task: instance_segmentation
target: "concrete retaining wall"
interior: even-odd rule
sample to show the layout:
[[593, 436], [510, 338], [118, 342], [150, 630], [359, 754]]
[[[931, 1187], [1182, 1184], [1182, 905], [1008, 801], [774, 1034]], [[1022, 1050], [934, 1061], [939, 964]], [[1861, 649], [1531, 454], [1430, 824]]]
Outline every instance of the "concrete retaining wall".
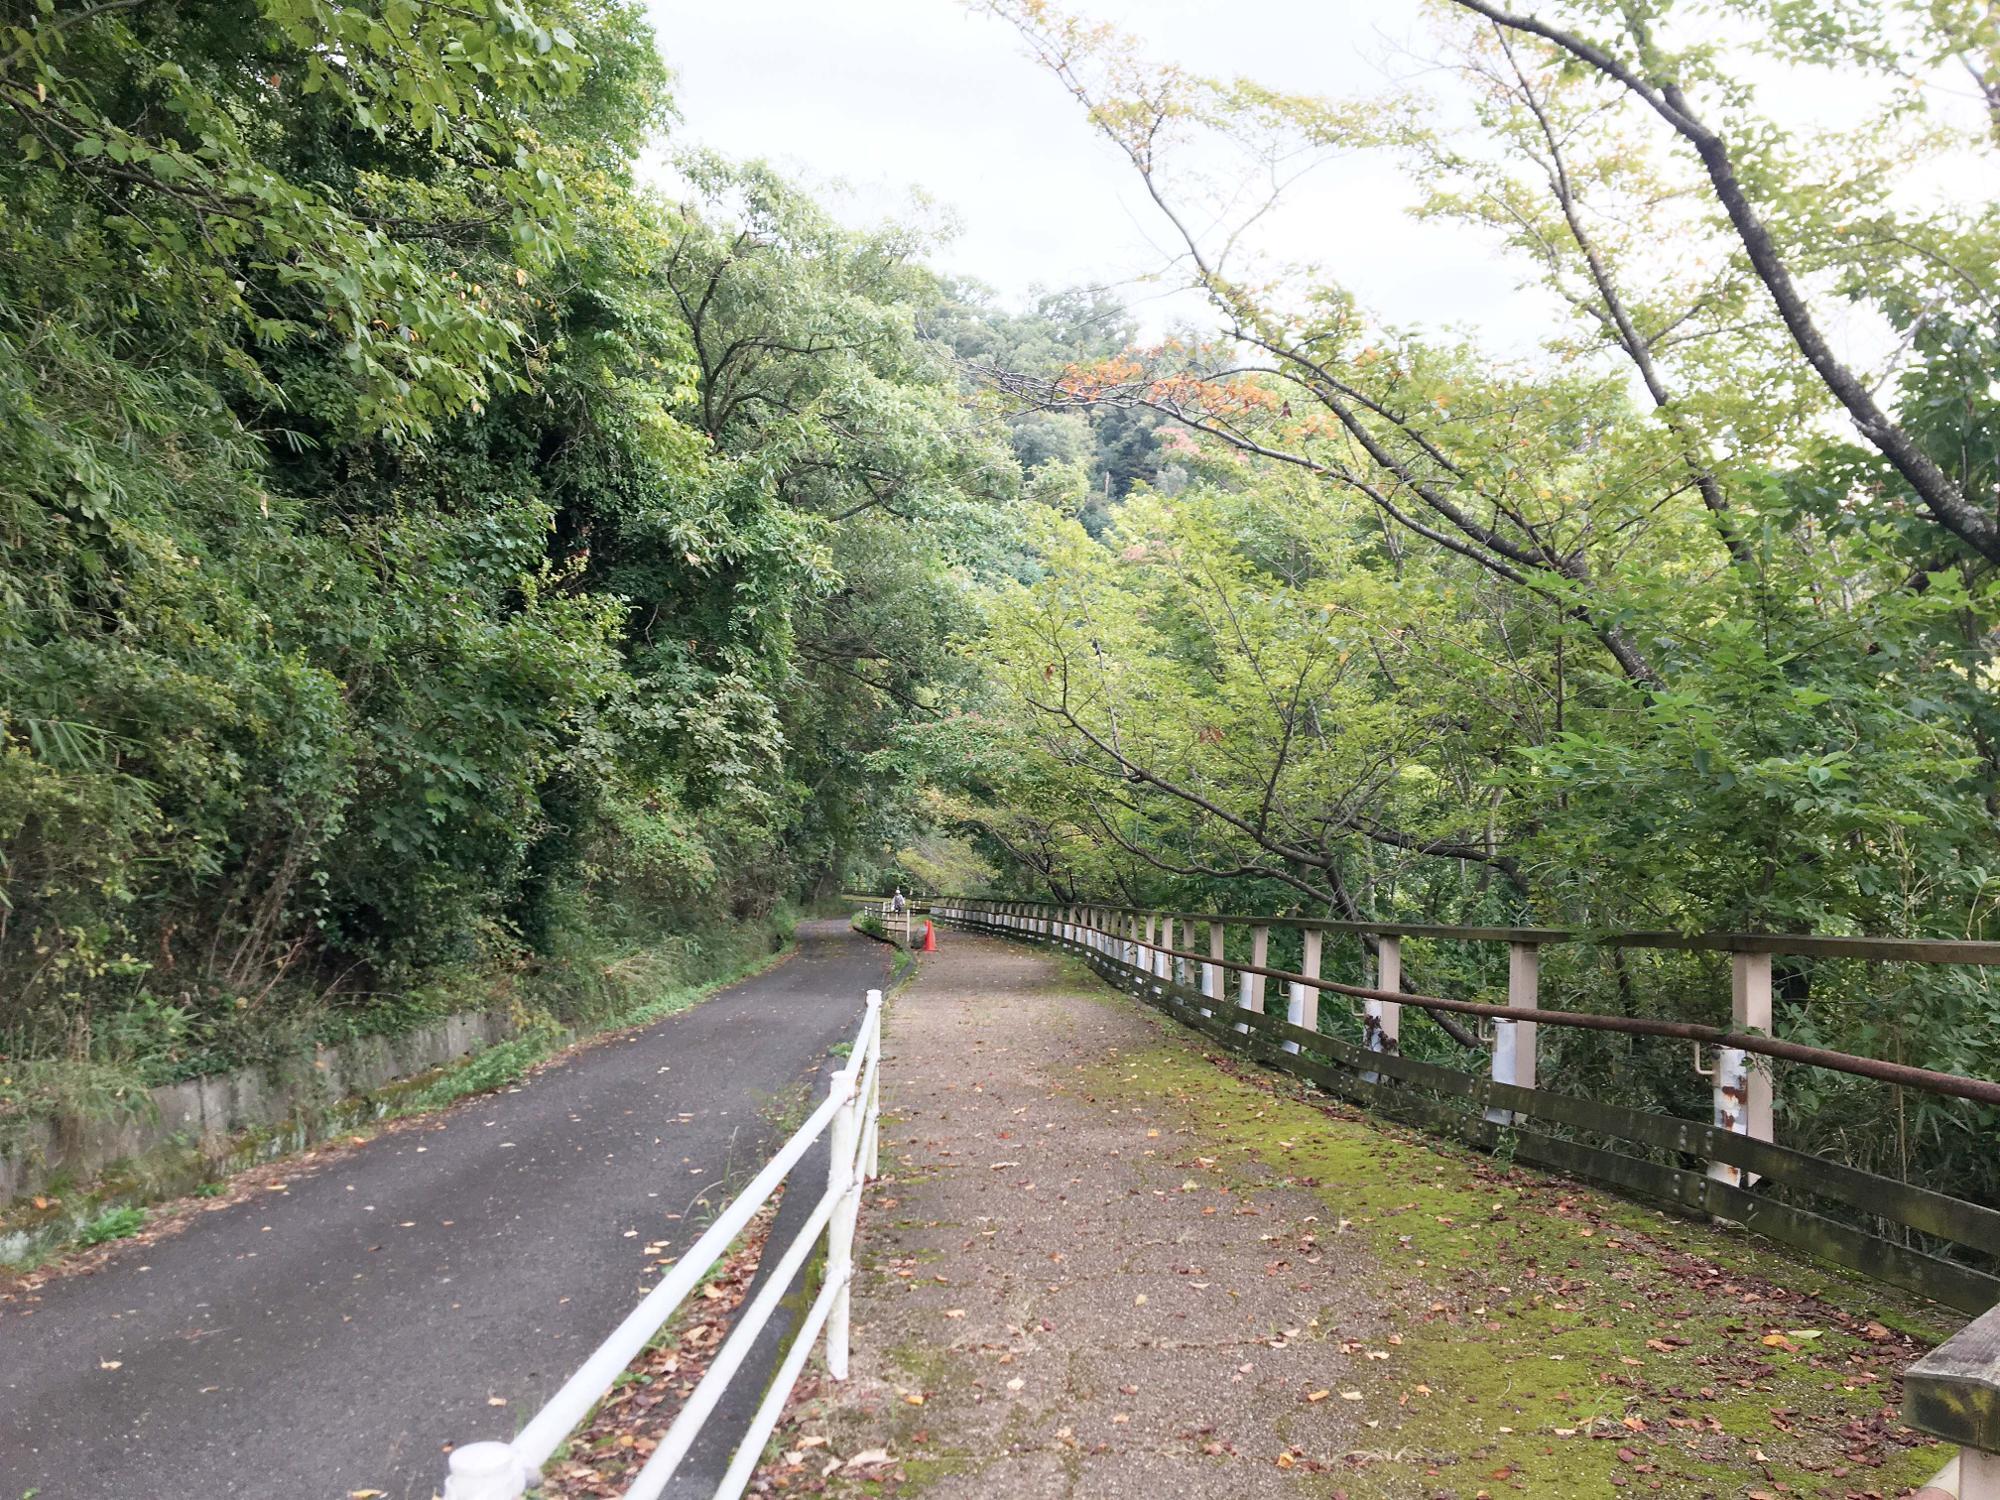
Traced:
[[452, 1062], [506, 1038], [513, 1029], [505, 1012], [470, 1012], [453, 1015], [398, 1037], [364, 1037], [284, 1062], [200, 1077], [150, 1090], [150, 1107], [109, 1120], [67, 1119], [35, 1125], [14, 1152], [0, 1155], [0, 1208], [16, 1197], [35, 1191], [57, 1172], [84, 1181], [116, 1162], [132, 1159], [179, 1140], [217, 1148], [240, 1131], [273, 1125]]

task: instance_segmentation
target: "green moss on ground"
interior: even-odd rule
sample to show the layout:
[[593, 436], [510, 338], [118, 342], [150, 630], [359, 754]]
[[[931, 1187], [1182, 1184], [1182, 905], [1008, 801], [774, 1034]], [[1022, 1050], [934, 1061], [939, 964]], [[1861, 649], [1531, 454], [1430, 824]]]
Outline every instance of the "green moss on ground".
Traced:
[[1163, 1046], [1103, 1064], [1090, 1079], [1096, 1094], [1172, 1109], [1211, 1139], [1212, 1172], [1248, 1188], [1280, 1182], [1314, 1190], [1329, 1211], [1320, 1236], [1361, 1235], [1379, 1272], [1378, 1300], [1393, 1326], [1358, 1382], [1364, 1442], [1343, 1458], [1338, 1488], [1350, 1496], [1595, 1495], [1622, 1491], [1673, 1496], [1896, 1496], [1925, 1481], [1949, 1452], [1899, 1424], [1899, 1373], [1925, 1346], [1898, 1328], [1941, 1336], [1950, 1317], [1749, 1239], [1393, 1128], [1217, 1055], [1205, 1056], [1162, 1022]]

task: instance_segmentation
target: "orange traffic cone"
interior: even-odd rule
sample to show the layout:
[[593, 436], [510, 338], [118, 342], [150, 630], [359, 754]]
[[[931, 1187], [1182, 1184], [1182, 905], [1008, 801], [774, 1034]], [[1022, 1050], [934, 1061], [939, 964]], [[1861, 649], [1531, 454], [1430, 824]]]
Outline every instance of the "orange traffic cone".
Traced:
[[928, 953], [937, 951], [937, 947], [935, 933], [931, 922], [927, 919], [925, 923], [924, 936], [921, 951]]

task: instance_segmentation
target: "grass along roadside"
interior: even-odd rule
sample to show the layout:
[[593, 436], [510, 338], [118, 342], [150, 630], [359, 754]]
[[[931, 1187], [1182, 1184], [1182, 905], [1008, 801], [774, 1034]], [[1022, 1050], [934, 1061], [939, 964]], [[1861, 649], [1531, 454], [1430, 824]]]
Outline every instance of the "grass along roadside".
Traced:
[[1271, 1460], [1280, 1467], [1331, 1468], [1354, 1500], [1371, 1495], [1638, 1492], [1679, 1496], [1818, 1496], [1857, 1500], [1908, 1493], [1942, 1463], [1943, 1451], [1899, 1422], [1899, 1374], [1920, 1352], [1944, 1327], [1929, 1307], [1890, 1289], [1837, 1276], [1741, 1235], [1675, 1217], [1566, 1180], [1499, 1162], [1366, 1117], [1217, 1052], [1204, 1053], [1168, 1022], [1155, 1019], [1164, 1034], [1158, 1050], [1102, 1064], [1091, 1081], [1100, 1098], [1164, 1106], [1201, 1129], [1209, 1144], [1181, 1164], [1201, 1191], [1238, 1192], [1275, 1181], [1312, 1189], [1326, 1206], [1325, 1222], [1271, 1250], [1282, 1270], [1309, 1263], [1321, 1236], [1363, 1235], [1380, 1269], [1374, 1300], [1391, 1311], [1392, 1333], [1366, 1348], [1327, 1329], [1350, 1361], [1327, 1384], [1364, 1413], [1368, 1442], [1339, 1456], [1292, 1451], [1278, 1433]]
[[447, 1066], [338, 1101], [324, 1110], [237, 1135], [219, 1153], [190, 1144], [171, 1146], [134, 1161], [114, 1165], [90, 1184], [69, 1188], [58, 1186], [18, 1202], [0, 1216], [0, 1290], [27, 1277], [39, 1281], [101, 1261], [115, 1242], [138, 1237], [149, 1241], [176, 1232], [201, 1212], [262, 1189], [286, 1167], [322, 1162], [328, 1152], [357, 1147], [385, 1128], [442, 1110], [466, 1098], [508, 1087], [541, 1067], [673, 1015], [790, 957], [795, 946], [786, 930], [776, 950], [744, 959], [702, 982], [680, 985], [612, 1012], [588, 1026], [566, 1027], [544, 1011], [526, 1011], [515, 1036]]

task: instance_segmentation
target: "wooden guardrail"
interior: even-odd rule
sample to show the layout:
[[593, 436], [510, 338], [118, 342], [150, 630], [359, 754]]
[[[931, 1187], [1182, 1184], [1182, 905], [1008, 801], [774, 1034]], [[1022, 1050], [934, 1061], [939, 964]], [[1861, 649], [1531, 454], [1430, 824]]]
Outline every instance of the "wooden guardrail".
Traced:
[[[1743, 934], [1696, 938], [1634, 933], [1589, 941], [1713, 948], [1734, 955], [1731, 1027], [1545, 1009], [1536, 1004], [1540, 946], [1584, 936], [1545, 929], [1423, 928], [1137, 911], [1125, 908], [943, 899], [917, 903], [951, 924], [1050, 942], [1080, 953], [1105, 976], [1215, 1039], [1351, 1100], [1488, 1148], [1504, 1143], [1517, 1156], [1719, 1218], [1973, 1313], [2000, 1303], [2000, 1209], [1779, 1144], [1772, 1138], [1772, 1077], [1760, 1056], [1829, 1068], [1983, 1103], [2000, 1103], [2000, 1084], [1797, 1044], [1771, 1035], [1770, 955], [1869, 944], [1869, 953], [1938, 962], [2000, 964], [2000, 945]], [[1712, 1119], [1705, 1122], [1539, 1086], [1536, 1033], [1544, 1025], [1577, 1026], [1685, 1040], [1714, 1048]], [[1499, 1006], [1403, 991], [1399, 939], [1411, 935], [1508, 944], [1508, 1003]], [[1400, 1055], [1399, 1032], [1405, 1005], [1491, 1021], [1485, 1072], [1468, 1072]], [[1372, 934], [1379, 942], [1376, 986], [1349, 985], [1319, 975], [1320, 936], [1330, 929]], [[1321, 993], [1363, 1002], [1361, 1045], [1319, 1030]], [[1284, 925], [1301, 930], [1302, 969], [1283, 971], [1266, 963], [1270, 930]], [[1226, 955], [1223, 933], [1232, 925], [1250, 928], [1249, 960]], [[1914, 1232], [1892, 1239], [1869, 1228], [1871, 1219]], [[1284, 1014], [1265, 1013], [1272, 985], [1284, 996]], [[1190, 942], [1205, 923], [1206, 950]]]
[[1919, 1494], [1919, 1500], [1942, 1496], [1960, 1500], [2000, 1500], [2000, 1308], [1994, 1309], [1917, 1362], [1904, 1375], [1904, 1416], [1913, 1426], [1961, 1445], [1959, 1456]]
[[[1905, 1378], [1906, 1418], [1914, 1425], [1962, 1447], [1917, 1500], [2000, 1500], [2000, 1210], [1773, 1142], [1771, 1079], [1752, 1053], [1854, 1073], [1983, 1103], [2000, 1102], [2000, 1084], [1785, 1042], [1770, 1035], [1772, 954], [2000, 965], [2000, 943], [1772, 935], [1584, 934], [1556, 930], [1365, 924], [947, 898], [918, 904], [949, 926], [1050, 944], [1081, 957], [1102, 976], [1228, 1049], [1379, 1112], [1547, 1167], [1724, 1219], [1833, 1262], [1984, 1316], [1911, 1367]], [[1702, 949], [1732, 953], [1732, 1028], [1544, 1010], [1535, 1004], [1541, 946], [1579, 939], [1610, 946]], [[1714, 1119], [1705, 1123], [1541, 1088], [1536, 1081], [1536, 1028], [1544, 1024], [1583, 1026], [1715, 1043]], [[1500, 1007], [1402, 991], [1400, 940], [1411, 936], [1509, 944], [1508, 1004]], [[1405, 1005], [1494, 1019], [1486, 1077], [1404, 1057], [1398, 1050], [1400, 1010]], [[1378, 987], [1346, 985], [1318, 975], [1323, 938], [1328, 931], [1366, 935], [1377, 942]], [[1362, 1046], [1320, 1031], [1316, 1002], [1323, 991], [1360, 999], [1366, 1003]], [[1936, 1254], [1814, 1211], [1814, 1199], [1845, 1206], [1942, 1242]], [[1265, 963], [1274, 926], [1301, 931], [1302, 971], [1279, 970]], [[1249, 962], [1224, 955], [1231, 926], [1249, 928]], [[1285, 986], [1285, 1017], [1264, 1010], [1269, 983]], [[1207, 951], [1174, 946], [1199, 925], [1207, 926]], [[1225, 999], [1224, 972], [1237, 979], [1235, 999]], [[1644, 1156], [1600, 1143], [1639, 1147]]]

